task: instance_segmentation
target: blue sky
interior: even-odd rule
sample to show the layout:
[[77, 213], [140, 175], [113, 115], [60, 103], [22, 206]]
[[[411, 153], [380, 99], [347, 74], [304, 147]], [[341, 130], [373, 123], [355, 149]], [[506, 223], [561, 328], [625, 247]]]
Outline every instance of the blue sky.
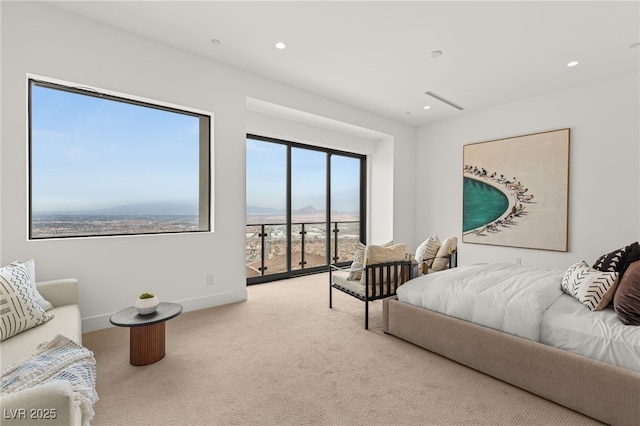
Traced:
[[[286, 145], [247, 139], [246, 157], [247, 163], [247, 206], [280, 209], [284, 209], [286, 200]], [[292, 208], [296, 210], [310, 205], [320, 210], [324, 210], [326, 193], [326, 153], [317, 151], [292, 147]], [[332, 210], [336, 211], [355, 212], [359, 211], [359, 159], [344, 156], [332, 155]]]
[[153, 202], [198, 203], [199, 171], [199, 121], [197, 117], [62, 91], [33, 85], [32, 90], [32, 211], [66, 211], [108, 208], [116, 205]]
[[[34, 85], [32, 87], [31, 175], [33, 212], [63, 212], [102, 209], [127, 204], [167, 202], [194, 205], [198, 205], [199, 171], [199, 121], [197, 117]], [[286, 145], [247, 140], [247, 206], [284, 209], [286, 194]], [[326, 153], [294, 147], [292, 151], [293, 169], [293, 208], [298, 209], [309, 205], [324, 210], [325, 194]], [[334, 211], [358, 212], [359, 160], [335, 154], [332, 158], [332, 206]]]

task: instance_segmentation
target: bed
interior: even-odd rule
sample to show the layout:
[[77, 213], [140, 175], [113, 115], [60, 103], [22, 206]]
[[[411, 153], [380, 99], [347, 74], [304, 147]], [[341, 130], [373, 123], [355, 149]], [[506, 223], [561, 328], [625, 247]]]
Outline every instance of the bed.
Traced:
[[588, 307], [584, 294], [569, 294], [563, 290], [569, 271], [519, 266], [510, 264], [481, 264], [464, 266], [412, 279], [398, 288], [395, 297], [385, 299], [383, 303], [383, 331], [403, 339], [608, 424], [633, 425], [640, 423], [640, 327], [623, 324], [609, 305], [616, 283], [603, 293], [597, 311]]

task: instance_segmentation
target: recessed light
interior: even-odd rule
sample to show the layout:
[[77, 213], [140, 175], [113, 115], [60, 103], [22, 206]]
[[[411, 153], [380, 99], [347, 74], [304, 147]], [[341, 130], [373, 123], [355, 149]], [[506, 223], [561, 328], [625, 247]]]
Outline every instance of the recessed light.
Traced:
[[221, 41], [218, 39], [212, 39], [211, 42], [212, 44], [217, 45], [221, 44]]
[[422, 108], [425, 110], [427, 110], [431, 108], [431, 106], [427, 105]]
[[286, 44], [282, 42], [277, 42], [275, 45], [276, 48], [280, 50], [282, 50], [286, 48]]
[[567, 64], [567, 67], [574, 67], [578, 65], [580, 63], [577, 61], [572, 61]]
[[636, 48], [640, 47], [640, 42], [637, 42], [632, 44], [628, 47], [632, 48]]
[[435, 58], [440, 57], [443, 53], [443, 51], [439, 50], [434, 50], [429, 53], [429, 55], [431, 58]]

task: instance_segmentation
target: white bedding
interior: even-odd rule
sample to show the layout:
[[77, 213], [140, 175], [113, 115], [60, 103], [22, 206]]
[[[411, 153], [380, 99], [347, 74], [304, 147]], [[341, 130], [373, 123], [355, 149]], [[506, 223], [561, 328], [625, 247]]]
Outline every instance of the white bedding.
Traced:
[[402, 285], [396, 292], [400, 301], [441, 313], [572, 352], [614, 365], [640, 372], [640, 327], [623, 325], [611, 307], [601, 311], [592, 311], [576, 299], [562, 292], [560, 285], [565, 271], [526, 267], [510, 264], [484, 264], [459, 267], [416, 278]]
[[460, 267], [422, 276], [405, 283], [397, 291], [398, 300], [431, 310], [535, 341], [539, 340], [540, 321], [547, 308], [563, 294], [560, 285], [563, 275], [562, 271], [505, 264], [479, 264]]
[[564, 294], [560, 299], [550, 306], [541, 323], [540, 342], [552, 346], [628, 369], [640, 372], [640, 327], [624, 325], [618, 318], [611, 306], [601, 311], [591, 311], [575, 299]]

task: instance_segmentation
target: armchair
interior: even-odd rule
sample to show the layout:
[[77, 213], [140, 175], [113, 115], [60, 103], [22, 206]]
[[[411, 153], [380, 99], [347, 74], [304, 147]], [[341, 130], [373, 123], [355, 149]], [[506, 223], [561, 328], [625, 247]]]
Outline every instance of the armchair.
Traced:
[[[396, 259], [386, 259], [377, 257], [375, 253], [365, 254], [364, 266], [360, 267], [352, 265], [348, 267], [329, 266], [329, 307], [332, 308], [333, 303], [332, 292], [334, 288], [365, 302], [365, 329], [368, 329], [369, 302], [393, 296], [399, 286], [413, 277], [413, 266], [412, 261], [406, 259], [405, 244], [401, 248], [396, 245]], [[377, 246], [366, 247], [366, 252], [374, 251], [394, 250], [393, 248]], [[397, 254], [399, 248], [402, 252], [404, 257], [400, 259]]]

